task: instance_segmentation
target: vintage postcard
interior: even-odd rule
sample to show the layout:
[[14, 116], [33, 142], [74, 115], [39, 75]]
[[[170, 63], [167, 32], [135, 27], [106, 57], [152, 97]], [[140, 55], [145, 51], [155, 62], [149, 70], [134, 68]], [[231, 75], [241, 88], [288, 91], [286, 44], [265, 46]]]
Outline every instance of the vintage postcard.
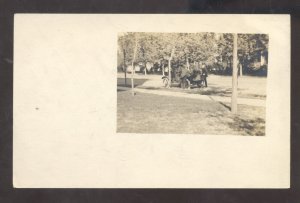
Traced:
[[290, 188], [290, 15], [254, 15], [228, 14], [224, 15], [176, 14], [16, 14], [14, 18], [14, 76], [13, 177], [14, 187], [21, 188]]

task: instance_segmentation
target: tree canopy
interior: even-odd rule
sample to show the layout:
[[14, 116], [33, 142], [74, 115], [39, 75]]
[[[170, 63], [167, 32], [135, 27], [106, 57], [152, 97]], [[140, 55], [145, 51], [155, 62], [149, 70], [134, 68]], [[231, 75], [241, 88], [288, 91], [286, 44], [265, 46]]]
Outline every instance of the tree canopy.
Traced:
[[[173, 50], [172, 64], [184, 64], [196, 62], [204, 63], [209, 66], [213, 66], [218, 65], [224, 69], [232, 67], [233, 35], [228, 33], [206, 33], [201, 33], [122, 33], [118, 38], [118, 65], [123, 65], [124, 57], [125, 56], [126, 65], [130, 64], [133, 56], [133, 49], [136, 37], [138, 41], [138, 44], [136, 60], [137, 63], [141, 62], [162, 63], [162, 61], [170, 59]], [[268, 35], [264, 34], [238, 34], [238, 58], [245, 68], [251, 68], [251, 63], [259, 61], [261, 56], [265, 57], [266, 62], [267, 61], [268, 49]]]

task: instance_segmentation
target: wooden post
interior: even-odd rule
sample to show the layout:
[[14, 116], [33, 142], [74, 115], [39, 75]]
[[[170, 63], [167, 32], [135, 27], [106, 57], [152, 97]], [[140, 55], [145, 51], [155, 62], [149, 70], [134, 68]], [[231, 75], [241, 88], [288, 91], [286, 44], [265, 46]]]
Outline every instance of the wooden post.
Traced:
[[237, 114], [237, 88], [238, 80], [237, 75], [238, 71], [237, 62], [237, 35], [235, 32], [233, 35], [233, 55], [232, 78], [232, 90], [231, 107], [231, 111], [233, 114]]
[[133, 96], [135, 95], [134, 90], [134, 81], [133, 77], [135, 70], [134, 72], [135, 68], [134, 65], [137, 49], [137, 45], [138, 41], [137, 43], [137, 37], [135, 33], [135, 42], [134, 53], [132, 63], [131, 78], [132, 93], [132, 97]]

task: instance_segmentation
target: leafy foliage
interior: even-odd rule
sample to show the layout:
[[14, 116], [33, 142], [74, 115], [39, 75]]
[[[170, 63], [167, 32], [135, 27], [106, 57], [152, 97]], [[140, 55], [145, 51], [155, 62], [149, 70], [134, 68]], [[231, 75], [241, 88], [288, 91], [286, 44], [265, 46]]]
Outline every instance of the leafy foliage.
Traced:
[[[138, 52], [136, 58], [137, 63], [141, 62], [145, 63], [149, 62], [156, 63], [167, 66], [167, 62], [170, 58], [172, 56], [172, 65], [175, 66], [197, 62], [204, 63], [211, 67], [220, 66], [222, 71], [232, 68], [233, 35], [227, 33], [223, 34], [213, 33], [122, 33], [118, 39], [118, 65], [122, 65], [124, 60], [124, 52], [126, 65], [130, 64], [133, 57], [135, 41], [135, 37], [137, 37], [138, 43]], [[238, 55], [239, 61], [245, 69], [251, 69], [251, 63], [260, 60], [260, 56], [263, 55], [267, 61], [268, 45], [268, 35], [262, 34], [238, 34]], [[173, 56], [172, 51], [174, 52]]]

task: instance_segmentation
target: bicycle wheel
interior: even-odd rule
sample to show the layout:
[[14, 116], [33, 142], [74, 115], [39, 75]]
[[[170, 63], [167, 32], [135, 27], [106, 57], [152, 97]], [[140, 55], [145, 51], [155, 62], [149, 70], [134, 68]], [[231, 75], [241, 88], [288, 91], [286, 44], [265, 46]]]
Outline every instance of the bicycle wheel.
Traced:
[[163, 81], [163, 83], [164, 87], [168, 87], [169, 81], [169, 79], [168, 78], [164, 78]]
[[186, 79], [185, 83], [186, 81], [186, 85], [187, 89], [190, 89], [191, 85], [190, 81], [188, 80], [190, 79]]

